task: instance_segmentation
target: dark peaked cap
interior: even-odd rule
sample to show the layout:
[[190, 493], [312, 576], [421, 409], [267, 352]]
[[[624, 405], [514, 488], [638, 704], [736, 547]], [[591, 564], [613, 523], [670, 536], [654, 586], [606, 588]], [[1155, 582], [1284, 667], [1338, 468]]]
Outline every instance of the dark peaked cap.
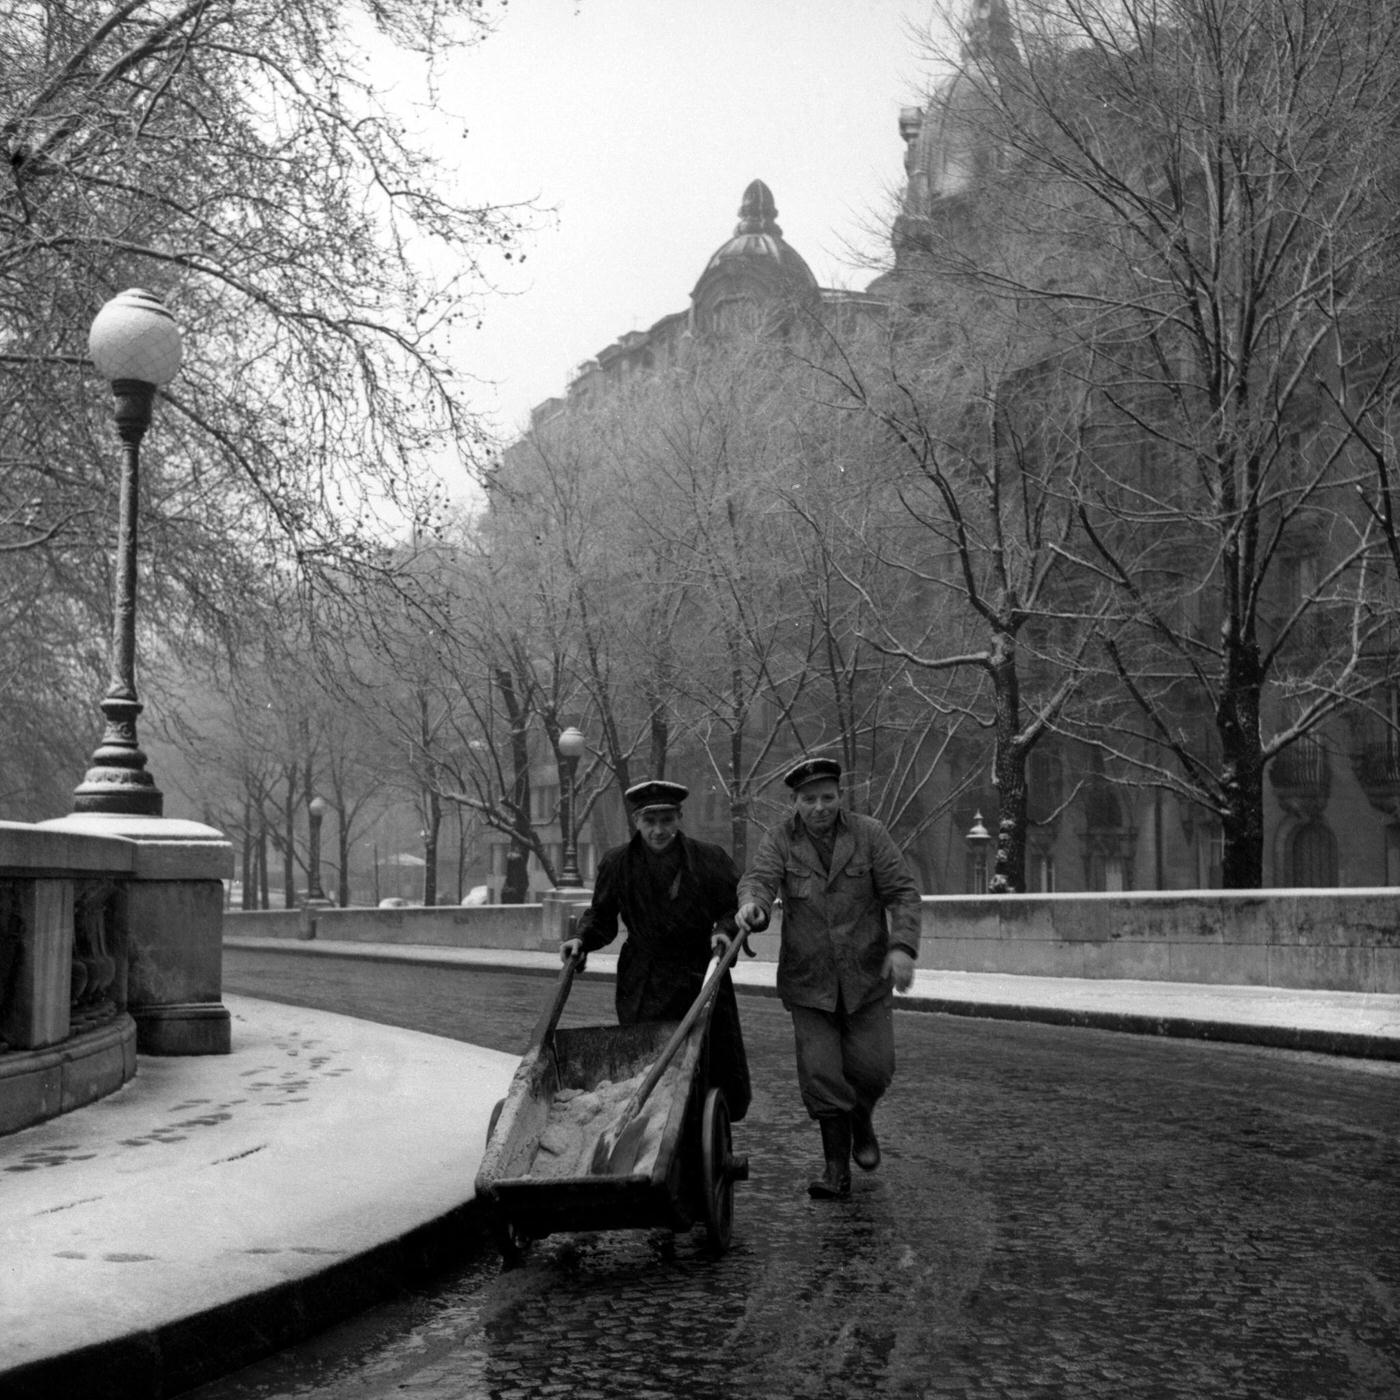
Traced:
[[797, 763], [785, 776], [783, 780], [788, 787], [795, 791], [809, 783], [821, 779], [833, 779], [839, 781], [842, 771], [840, 763], [830, 758], [806, 758]]
[[689, 792], [688, 788], [680, 784], [661, 780], [649, 780], [634, 785], [626, 790], [624, 795], [628, 808], [634, 815], [646, 810], [660, 808], [679, 809]]

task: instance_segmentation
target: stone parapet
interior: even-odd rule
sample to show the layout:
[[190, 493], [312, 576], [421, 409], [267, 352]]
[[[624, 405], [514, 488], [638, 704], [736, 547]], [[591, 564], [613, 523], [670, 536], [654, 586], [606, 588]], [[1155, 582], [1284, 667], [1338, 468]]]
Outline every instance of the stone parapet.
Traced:
[[81, 832], [52, 832], [24, 823], [0, 822], [0, 1133], [8, 1133], [89, 1103], [122, 1086], [136, 1071], [136, 1025], [126, 1010], [125, 938], [114, 914], [115, 893], [131, 876], [135, 854], [129, 842]]
[[39, 825], [38, 831], [64, 838], [103, 838], [122, 843], [129, 851], [129, 873], [116, 884], [116, 922], [125, 939], [126, 1004], [138, 1027], [138, 1048], [142, 1053], [184, 1055], [229, 1052], [231, 1020], [221, 1003], [223, 883], [233, 872], [233, 848], [220, 831], [200, 823], [160, 817], [93, 812], [72, 814]]
[[427, 946], [505, 948], [536, 951], [541, 945], [542, 904], [383, 908], [319, 906], [310, 921], [300, 909], [253, 911], [229, 910], [223, 917], [227, 932], [245, 937], [312, 938], [334, 941], [419, 944]]
[[539, 947], [545, 951], [554, 951], [569, 935], [572, 921], [586, 910], [591, 902], [592, 890], [584, 888], [568, 888], [547, 891], [542, 899], [539, 932]]
[[1382, 889], [1210, 891], [925, 898], [920, 965], [951, 971], [1114, 979], [1150, 980], [1388, 993], [1400, 992], [1400, 890]]
[[[920, 967], [946, 971], [1400, 993], [1400, 889], [1287, 890], [1275, 889], [1237, 892], [1165, 892], [924, 898]], [[575, 906], [568, 899], [553, 906], [547, 930], [545, 905], [322, 910], [316, 926], [322, 939], [372, 943], [532, 950], [554, 947], [554, 936]], [[297, 938], [299, 911], [230, 913], [224, 923], [231, 935]], [[782, 916], [778, 905], [769, 929], [750, 940], [759, 958], [777, 960]]]

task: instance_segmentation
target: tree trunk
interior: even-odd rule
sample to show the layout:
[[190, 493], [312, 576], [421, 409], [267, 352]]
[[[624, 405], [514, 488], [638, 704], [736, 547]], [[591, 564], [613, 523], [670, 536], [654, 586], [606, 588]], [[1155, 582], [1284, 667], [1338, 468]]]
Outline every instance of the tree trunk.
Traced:
[[265, 817], [260, 816], [256, 856], [258, 887], [258, 908], [265, 910], [270, 909], [269, 840]]
[[1025, 890], [1026, 829], [1027, 825], [1026, 746], [1018, 741], [1020, 723], [1016, 641], [1009, 633], [1000, 633], [993, 639], [991, 668], [994, 702], [994, 736], [993, 780], [998, 796], [998, 823], [994, 869], [989, 885], [990, 893], [1019, 893]]
[[434, 907], [437, 902], [438, 878], [438, 845], [442, 816], [440, 799], [436, 791], [430, 788], [427, 792], [427, 824], [424, 834], [424, 869], [422, 895], [422, 902], [425, 907]]
[[343, 908], [348, 907], [350, 900], [349, 843], [349, 825], [344, 808], [338, 808], [337, 840], [337, 852], [339, 865], [337, 885], [338, 905]]
[[511, 843], [507, 856], [501, 899], [502, 904], [518, 904], [526, 902], [529, 890], [528, 862], [530, 850], [530, 786], [527, 718], [516, 690], [513, 677], [507, 668], [497, 668], [495, 679], [509, 718], [512, 771], [512, 820]]
[[749, 821], [748, 817], [749, 805], [746, 799], [735, 797], [730, 801], [731, 852], [734, 862], [742, 874], [747, 864], [747, 850]]
[[[1223, 594], [1222, 652], [1223, 674], [1216, 716], [1222, 759], [1222, 887], [1229, 889], [1259, 888], [1263, 881], [1263, 766], [1260, 718], [1263, 683], [1260, 649], [1248, 600], [1251, 583], [1258, 578], [1258, 543], [1260, 524], [1257, 511], [1249, 511], [1222, 554]], [[1227, 520], [1234, 519], [1244, 501], [1251, 501], [1258, 481], [1257, 464], [1251, 456], [1238, 462], [1228, 439], [1217, 450], [1220, 510]]]
[[1263, 763], [1259, 721], [1261, 689], [1258, 664], [1258, 648], [1251, 638], [1227, 649], [1227, 673], [1216, 718], [1222, 749], [1222, 783], [1224, 800], [1222, 810], [1222, 886], [1227, 889], [1259, 888], [1263, 882]]
[[994, 872], [988, 887], [990, 893], [1022, 893], [1025, 889], [1026, 835], [1027, 823], [1027, 788], [1025, 774], [1026, 752], [1022, 746], [1013, 744], [1005, 747], [998, 746], [994, 766], [994, 780], [998, 793], [998, 823]]
[[[742, 874], [747, 862], [748, 803], [736, 796], [730, 800], [732, 857]], [[744, 738], [742, 727], [731, 729], [730, 742], [730, 764], [729, 785], [731, 793], [737, 794], [742, 781], [742, 765], [744, 750]]]
[[650, 760], [649, 779], [664, 780], [669, 749], [669, 738], [670, 730], [668, 714], [663, 704], [653, 702], [650, 707], [649, 724], [649, 746]]
[[256, 870], [255, 837], [253, 823], [253, 809], [251, 798], [245, 797], [243, 809], [242, 872], [240, 908], [246, 911], [256, 909]]
[[457, 831], [456, 888], [456, 905], [461, 906], [465, 892], [464, 881], [464, 873], [466, 850], [464, 815], [462, 807], [457, 805], [455, 811]]
[[296, 894], [295, 837], [295, 803], [296, 781], [294, 774], [289, 774], [287, 781], [287, 794], [283, 812], [283, 863], [284, 907], [293, 909], [297, 904]]

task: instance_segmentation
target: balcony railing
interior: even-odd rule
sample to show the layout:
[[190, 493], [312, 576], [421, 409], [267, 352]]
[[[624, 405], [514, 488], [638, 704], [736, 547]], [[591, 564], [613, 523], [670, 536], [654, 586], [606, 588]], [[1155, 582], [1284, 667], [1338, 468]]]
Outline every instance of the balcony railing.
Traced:
[[1358, 741], [1351, 746], [1350, 755], [1352, 770], [1357, 782], [1374, 808], [1400, 819], [1400, 743], [1392, 737], [1375, 741]]
[[1281, 806], [1292, 815], [1304, 820], [1317, 816], [1325, 808], [1330, 795], [1331, 771], [1327, 750], [1315, 739], [1305, 737], [1296, 741], [1277, 755], [1269, 765], [1269, 776]]

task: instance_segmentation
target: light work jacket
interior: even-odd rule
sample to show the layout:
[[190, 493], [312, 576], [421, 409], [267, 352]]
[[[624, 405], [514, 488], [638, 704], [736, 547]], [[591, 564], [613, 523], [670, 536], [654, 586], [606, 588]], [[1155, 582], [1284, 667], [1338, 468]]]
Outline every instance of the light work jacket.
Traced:
[[777, 987], [783, 1003], [833, 1011], [839, 1003], [851, 1012], [889, 993], [893, 981], [884, 971], [885, 958], [893, 946], [918, 957], [921, 920], [921, 895], [906, 860], [884, 826], [873, 817], [841, 811], [828, 872], [797, 814], [766, 831], [751, 865], [739, 882], [738, 903], [755, 903], [768, 915], [776, 898], [782, 897], [783, 911]]

